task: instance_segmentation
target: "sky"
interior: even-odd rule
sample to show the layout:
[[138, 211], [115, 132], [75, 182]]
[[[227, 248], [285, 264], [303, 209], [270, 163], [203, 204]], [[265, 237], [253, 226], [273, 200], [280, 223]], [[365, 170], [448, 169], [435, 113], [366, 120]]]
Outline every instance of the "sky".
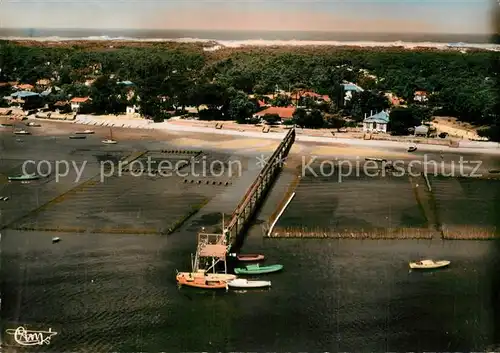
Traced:
[[0, 0], [0, 28], [80, 28], [159, 29], [257, 30], [265, 30], [377, 32], [388, 33], [394, 32], [429, 33], [491, 33], [492, 11], [500, 8], [500, 0], [464, 0], [460, 1], [432, 0], [79, 0]]

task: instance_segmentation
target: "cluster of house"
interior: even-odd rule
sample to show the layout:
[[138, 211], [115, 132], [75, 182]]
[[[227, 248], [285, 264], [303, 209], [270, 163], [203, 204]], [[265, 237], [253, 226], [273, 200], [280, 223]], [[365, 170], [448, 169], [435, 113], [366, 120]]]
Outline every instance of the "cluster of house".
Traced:
[[[259, 101], [259, 106], [263, 109], [255, 114], [254, 118], [262, 119], [265, 115], [278, 115], [283, 122], [292, 118], [295, 111], [298, 105], [298, 102], [301, 97], [309, 97], [318, 103], [331, 101], [329, 96], [325, 95], [320, 95], [314, 92], [308, 91], [299, 91], [294, 93], [284, 92], [279, 93], [291, 97], [292, 104], [288, 107], [280, 107], [270, 106], [263, 101]], [[378, 112], [370, 112], [370, 115], [365, 115], [362, 125], [364, 132], [386, 133], [388, 131], [389, 115], [389, 111], [382, 111]], [[363, 88], [351, 82], [346, 82], [342, 84], [344, 93], [344, 104], [352, 99], [353, 94], [363, 92]], [[404, 104], [403, 100], [391, 92], [384, 94], [394, 107]], [[416, 91], [414, 97], [414, 101], [422, 103], [428, 101], [428, 94], [424, 91]], [[415, 135], [427, 135], [429, 130], [427, 126], [423, 125], [415, 128]], [[268, 98], [273, 99], [275, 95], [267, 95]]]
[[[30, 107], [44, 107], [49, 109], [45, 103], [45, 98], [54, 93], [60, 92], [60, 88], [52, 84], [53, 82], [48, 79], [42, 79], [37, 81], [35, 85], [23, 84], [16, 82], [0, 83], [0, 87], [7, 85], [11, 86], [15, 92], [5, 98], [11, 106], [16, 106], [26, 110]], [[292, 92], [286, 92], [282, 91], [277, 94], [286, 96], [291, 100], [291, 105], [287, 107], [282, 107], [272, 106], [264, 101], [259, 99], [258, 103], [261, 110], [254, 114], [254, 118], [261, 119], [267, 115], [278, 115], [282, 122], [291, 119], [299, 105], [301, 98], [307, 97], [312, 99], [318, 104], [332, 101], [328, 95], [323, 95], [307, 90], [300, 90]], [[369, 116], [365, 116], [363, 123], [363, 131], [368, 132], [387, 132], [389, 121], [389, 113], [386, 111], [371, 112]], [[85, 105], [91, 102], [91, 97], [73, 97], [67, 101], [58, 101], [49, 108], [54, 110], [58, 113], [63, 112], [70, 112], [79, 113]], [[344, 103], [350, 101], [355, 93], [359, 93], [365, 91], [359, 86], [350, 82], [342, 83], [344, 95]], [[135, 95], [134, 83], [130, 81], [121, 81], [117, 83], [127, 87], [127, 101], [130, 102]], [[423, 91], [415, 91], [414, 102], [425, 102], [429, 99], [427, 93]], [[402, 105], [403, 101], [392, 93], [387, 93], [386, 96], [393, 106]], [[140, 107], [131, 103], [126, 108], [126, 115], [135, 115], [139, 114]], [[87, 79], [83, 84], [90, 87], [96, 79]], [[264, 98], [270, 100], [274, 99], [277, 95], [265, 95]], [[140, 101], [139, 97], [136, 97], [136, 101]]]
[[[66, 101], [56, 101], [51, 108], [46, 104], [47, 98], [52, 94], [57, 94], [61, 89], [53, 84], [52, 80], [46, 79], [42, 79], [37, 81], [35, 85], [28, 84], [24, 84], [17, 82], [0, 82], [0, 87], [10, 86], [14, 92], [10, 95], [2, 98], [11, 106], [20, 108], [24, 110], [28, 110], [34, 108], [54, 109], [56, 113], [70, 112], [79, 113], [85, 105], [91, 103], [91, 98], [87, 96], [83, 97], [72, 97]], [[134, 96], [134, 84], [130, 81], [121, 81], [117, 83], [128, 87], [127, 100], [130, 101]], [[138, 114], [140, 108], [136, 105], [130, 104], [126, 109], [126, 115], [133, 115]], [[89, 87], [94, 83], [95, 79], [88, 79], [83, 84]]]

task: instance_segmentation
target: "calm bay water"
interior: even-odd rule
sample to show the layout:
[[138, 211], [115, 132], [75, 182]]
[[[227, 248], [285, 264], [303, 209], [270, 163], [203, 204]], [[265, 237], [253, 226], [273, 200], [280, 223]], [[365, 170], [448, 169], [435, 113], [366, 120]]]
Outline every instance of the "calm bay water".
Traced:
[[[130, 352], [135, 351], [467, 351], [481, 351], [498, 342], [498, 314], [493, 306], [496, 259], [500, 254], [494, 242], [310, 240], [262, 240], [260, 230], [254, 229], [245, 246], [246, 251], [266, 253], [268, 263], [283, 263], [285, 272], [266, 276], [274, 283], [271, 290], [239, 292], [209, 292], [186, 288], [178, 289], [175, 280], [175, 269], [183, 270], [189, 267], [189, 253], [194, 250], [194, 233], [183, 232], [169, 237], [143, 236], [61, 234], [61, 243], [51, 244], [52, 234], [9, 231], [2, 233], [3, 320], [24, 324], [38, 324], [53, 328], [58, 332], [49, 348], [39, 348], [38, 351]], [[448, 258], [453, 263], [449, 269], [428, 273], [408, 272], [407, 260], [422, 257]]]
[[[39, 352], [82, 352], [275, 351], [354, 351], [358, 352], [405, 351], [483, 351], [500, 343], [499, 269], [500, 247], [496, 242], [388, 240], [381, 241], [310, 239], [263, 239], [260, 224], [251, 229], [243, 250], [266, 254], [266, 263], [282, 263], [285, 267], [284, 272], [260, 277], [274, 283], [270, 290], [215, 292], [176, 287], [175, 270], [185, 271], [190, 268], [190, 253], [195, 250], [196, 233], [200, 226], [209, 223], [206, 208], [180, 231], [169, 236], [86, 234], [57, 234], [63, 241], [52, 245], [51, 238], [56, 234], [37, 232], [2, 231], [0, 272], [2, 300], [1, 316], [2, 328], [36, 324], [44, 329], [53, 328], [57, 333], [50, 345], [30, 349]], [[30, 157], [39, 150], [53, 158], [66, 153], [64, 147], [71, 140], [64, 139], [56, 143], [32, 136], [29, 145], [6, 144], [9, 156], [19, 158], [31, 148]], [[421, 257], [442, 258], [453, 261], [451, 268], [429, 273], [409, 272], [407, 262]], [[258, 218], [267, 219], [281, 199], [291, 177], [283, 174], [277, 182], [278, 192], [272, 191]], [[233, 195], [234, 201], [226, 194], [223, 198], [229, 212], [240, 197]], [[74, 208], [73, 217], [84, 217], [84, 209]], [[220, 206], [212, 204], [214, 213]]]

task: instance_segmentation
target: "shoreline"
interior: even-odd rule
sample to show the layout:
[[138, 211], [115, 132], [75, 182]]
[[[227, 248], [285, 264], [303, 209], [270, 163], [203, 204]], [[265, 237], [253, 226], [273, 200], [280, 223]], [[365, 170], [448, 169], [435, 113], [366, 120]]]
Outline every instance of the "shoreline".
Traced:
[[[118, 127], [126, 129], [137, 129], [156, 130], [168, 132], [183, 132], [230, 136], [235, 137], [257, 138], [264, 140], [282, 140], [288, 131], [278, 132], [268, 132], [268, 133], [249, 131], [228, 130], [197, 126], [190, 124], [177, 124], [171, 121], [167, 121], [160, 123], [155, 123], [142, 119], [121, 119], [118, 121], [127, 126]], [[311, 142], [341, 145], [345, 147], [392, 148], [402, 148], [406, 149], [411, 142], [407, 142], [380, 140], [366, 140], [350, 138], [315, 136], [303, 135], [300, 130], [295, 130], [298, 132], [296, 138], [296, 142]], [[460, 141], [458, 147], [438, 145], [415, 143], [419, 150], [425, 152], [458, 152], [500, 155], [500, 143], [489, 142]], [[77, 117], [75, 120], [70, 122], [74, 124], [91, 126], [110, 127], [115, 127], [113, 119], [101, 119], [90, 116]], [[36, 119], [46, 121], [49, 119]]]
[[236, 40], [228, 40], [193, 38], [148, 38], [92, 37], [71, 38], [53, 36], [55, 37], [0, 37], [0, 40], [31, 46], [65, 46], [70, 47], [76, 45], [88, 47], [106, 47], [113, 48], [115, 45], [119, 47], [144, 47], [161, 45], [168, 46], [191, 46], [208, 53], [214, 52], [243, 49], [268, 49], [279, 48], [284, 49], [323, 48], [361, 50], [395, 50], [426, 51], [432, 50], [442, 52], [477, 51], [496, 52], [500, 51], [500, 45], [492, 43], [457, 43], [435, 42], [401, 41], [346, 41], [324, 40], [268, 40], [258, 39]]

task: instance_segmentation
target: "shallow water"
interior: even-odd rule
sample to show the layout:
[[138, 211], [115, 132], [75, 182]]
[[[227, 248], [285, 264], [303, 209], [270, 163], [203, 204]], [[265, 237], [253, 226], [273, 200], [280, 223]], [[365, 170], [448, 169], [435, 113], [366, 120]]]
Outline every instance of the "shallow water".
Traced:
[[[51, 244], [51, 234], [8, 231], [3, 233], [2, 274], [2, 318], [11, 323], [48, 325], [59, 332], [50, 346], [51, 351], [74, 351], [84, 348], [93, 352], [116, 351], [184, 351], [219, 350], [270, 351], [274, 350], [391, 351], [416, 350], [457, 351], [484, 350], [486, 346], [495, 343], [495, 313], [491, 308], [492, 290], [491, 277], [496, 256], [500, 255], [493, 242], [389, 241], [277, 240], [262, 240], [256, 232], [248, 241], [247, 250], [266, 253], [268, 263], [282, 263], [285, 267], [284, 272], [261, 277], [271, 280], [273, 285], [270, 290], [238, 292], [209, 292], [187, 288], [177, 289], [174, 270], [188, 267], [189, 252], [193, 250], [193, 234], [177, 234], [172, 237], [62, 234], [59, 244]], [[421, 257], [445, 258], [452, 261], [451, 267], [440, 271], [423, 273], [408, 271], [407, 261]]]
[[[312, 239], [263, 239], [260, 223], [268, 218], [282, 198], [292, 176], [285, 172], [269, 196], [244, 246], [244, 251], [266, 254], [266, 263], [282, 263], [285, 267], [284, 272], [259, 277], [273, 281], [270, 290], [215, 292], [178, 288], [175, 282], [175, 271], [189, 269], [190, 255], [195, 249], [197, 230], [202, 226], [217, 223], [217, 212], [230, 212], [244, 192], [243, 184], [250, 184], [255, 176], [248, 174], [214, 199], [180, 231], [169, 236], [146, 235], [60, 234], [61, 243], [51, 244], [52, 233], [3, 231], [0, 275], [2, 296], [1, 316], [3, 328], [37, 324], [43, 328], [52, 327], [57, 333], [49, 347], [38, 347], [33, 351], [46, 352], [77, 351], [84, 352], [237, 351], [481, 351], [500, 342], [497, 272], [500, 249], [495, 242], [457, 241], [387, 241]], [[453, 261], [448, 269], [424, 273], [408, 271], [408, 261], [422, 257], [441, 258]], [[68, 210], [68, 217], [79, 212]]]

